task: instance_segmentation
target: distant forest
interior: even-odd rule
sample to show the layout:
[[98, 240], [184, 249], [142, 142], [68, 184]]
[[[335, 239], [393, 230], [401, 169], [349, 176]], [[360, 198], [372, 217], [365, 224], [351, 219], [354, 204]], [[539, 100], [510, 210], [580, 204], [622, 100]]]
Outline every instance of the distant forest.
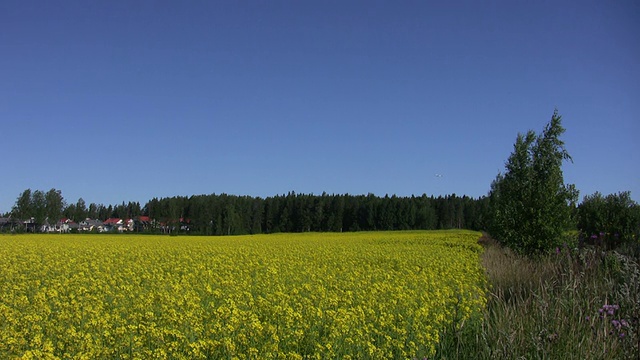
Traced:
[[445, 229], [459, 228], [485, 230], [488, 216], [488, 198], [482, 197], [477, 199], [466, 196], [449, 195], [436, 197], [427, 195], [406, 197], [390, 196], [335, 194], [318, 195], [289, 193], [266, 198], [223, 194], [180, 196], [165, 198], [154, 198], [142, 206], [137, 202], [129, 202], [118, 205], [86, 204], [81, 197], [75, 204], [66, 204], [59, 190], [53, 189], [46, 193], [38, 190], [32, 192], [28, 189], [20, 195], [11, 213], [14, 218], [23, 219], [34, 218], [38, 224], [46, 220], [65, 218], [78, 222], [88, 218], [103, 220], [110, 218], [133, 219], [143, 216], [149, 217], [156, 226], [148, 227], [146, 231], [157, 231], [159, 226], [176, 232], [206, 235], [231, 235], [288, 232], [325, 232], [390, 230]]
[[349, 231], [437, 229], [464, 228], [469, 229], [485, 229], [484, 221], [488, 212], [486, 198], [475, 199], [465, 196], [460, 197], [455, 195], [434, 198], [426, 195], [409, 197], [364, 195], [322, 195], [298, 194], [291, 192], [286, 195], [263, 198], [227, 195], [206, 195], [153, 199], [144, 206], [141, 213], [153, 219], [188, 219], [191, 232], [206, 235], [256, 234], [260, 233], [326, 231], [336, 232]]

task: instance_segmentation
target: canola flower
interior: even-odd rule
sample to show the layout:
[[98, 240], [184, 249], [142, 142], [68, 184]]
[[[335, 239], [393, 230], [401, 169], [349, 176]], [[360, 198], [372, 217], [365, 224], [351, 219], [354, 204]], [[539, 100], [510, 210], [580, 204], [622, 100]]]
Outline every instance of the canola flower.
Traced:
[[478, 260], [482, 249], [476, 242], [480, 233], [467, 231], [412, 232], [321, 233], [285, 234], [227, 237], [183, 237], [108, 235], [34, 235], [0, 236], [0, 358], [45, 359], [235, 359], [421, 358], [433, 356], [443, 328], [478, 315], [486, 303], [484, 273]]

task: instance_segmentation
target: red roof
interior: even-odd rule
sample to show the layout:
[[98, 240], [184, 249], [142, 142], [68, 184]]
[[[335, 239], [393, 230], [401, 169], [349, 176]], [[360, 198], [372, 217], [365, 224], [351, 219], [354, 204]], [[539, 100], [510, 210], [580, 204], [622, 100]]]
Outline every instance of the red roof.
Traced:
[[149, 222], [151, 221], [149, 216], [138, 216], [138, 220], [144, 222]]
[[110, 218], [106, 220], [102, 223], [109, 225], [110, 224], [114, 224], [114, 225], [118, 223], [121, 219], [119, 218]]

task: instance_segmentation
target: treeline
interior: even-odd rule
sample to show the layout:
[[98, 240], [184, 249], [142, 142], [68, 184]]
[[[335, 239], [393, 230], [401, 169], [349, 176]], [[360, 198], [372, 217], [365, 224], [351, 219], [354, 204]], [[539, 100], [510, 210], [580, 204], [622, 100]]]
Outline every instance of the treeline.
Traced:
[[46, 193], [27, 189], [18, 198], [11, 214], [15, 219], [33, 219], [38, 225], [45, 222], [54, 223], [63, 217], [78, 222], [87, 218], [94, 219], [120, 218], [127, 219], [146, 216], [153, 220], [147, 231], [177, 232], [206, 235], [231, 235], [288, 232], [325, 232], [464, 228], [480, 230], [486, 228], [488, 200], [484, 197], [476, 199], [466, 196], [449, 195], [436, 197], [427, 195], [406, 197], [390, 196], [335, 194], [325, 194], [320, 195], [291, 193], [265, 198], [219, 194], [154, 198], [142, 206], [137, 202], [130, 202], [117, 205], [86, 204], [82, 198], [70, 205], [65, 202], [59, 190], [53, 189]]
[[291, 193], [265, 198], [222, 194], [202, 195], [187, 197], [155, 198], [148, 202], [142, 210], [142, 214], [167, 223], [176, 222], [182, 219], [182, 225], [188, 225], [190, 233], [209, 235], [229, 235], [286, 232], [324, 232], [429, 229], [449, 229], [454, 228], [483, 229], [487, 211], [485, 198], [476, 199], [465, 196], [459, 197], [454, 194], [436, 198], [428, 195], [406, 197], [390, 196], [381, 197], [370, 194], [366, 195], [332, 194], [313, 195]]
[[53, 224], [62, 218], [71, 219], [77, 221], [81, 221], [87, 218], [104, 220], [111, 217], [120, 218], [132, 218], [143, 214], [142, 208], [139, 202], [130, 202], [126, 204], [124, 202], [120, 205], [106, 205], [92, 203], [87, 206], [84, 200], [81, 197], [76, 203], [68, 204], [63, 197], [61, 191], [53, 188], [46, 192], [39, 190], [32, 191], [31, 189], [27, 189], [20, 194], [10, 213], [3, 215], [7, 217], [24, 220], [32, 219], [36, 224], [43, 224], [46, 220]]

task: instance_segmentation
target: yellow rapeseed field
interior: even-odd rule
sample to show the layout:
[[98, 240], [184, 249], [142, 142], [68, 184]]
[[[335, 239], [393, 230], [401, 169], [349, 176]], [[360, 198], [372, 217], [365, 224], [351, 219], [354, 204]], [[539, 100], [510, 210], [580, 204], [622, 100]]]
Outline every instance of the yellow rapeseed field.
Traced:
[[478, 314], [485, 303], [485, 281], [479, 258], [482, 249], [476, 242], [481, 234], [468, 231], [410, 232], [322, 233], [282, 234], [229, 237], [187, 237], [108, 235], [0, 235], [0, 359], [244, 359], [421, 358], [434, 355], [442, 327], [452, 326]]

